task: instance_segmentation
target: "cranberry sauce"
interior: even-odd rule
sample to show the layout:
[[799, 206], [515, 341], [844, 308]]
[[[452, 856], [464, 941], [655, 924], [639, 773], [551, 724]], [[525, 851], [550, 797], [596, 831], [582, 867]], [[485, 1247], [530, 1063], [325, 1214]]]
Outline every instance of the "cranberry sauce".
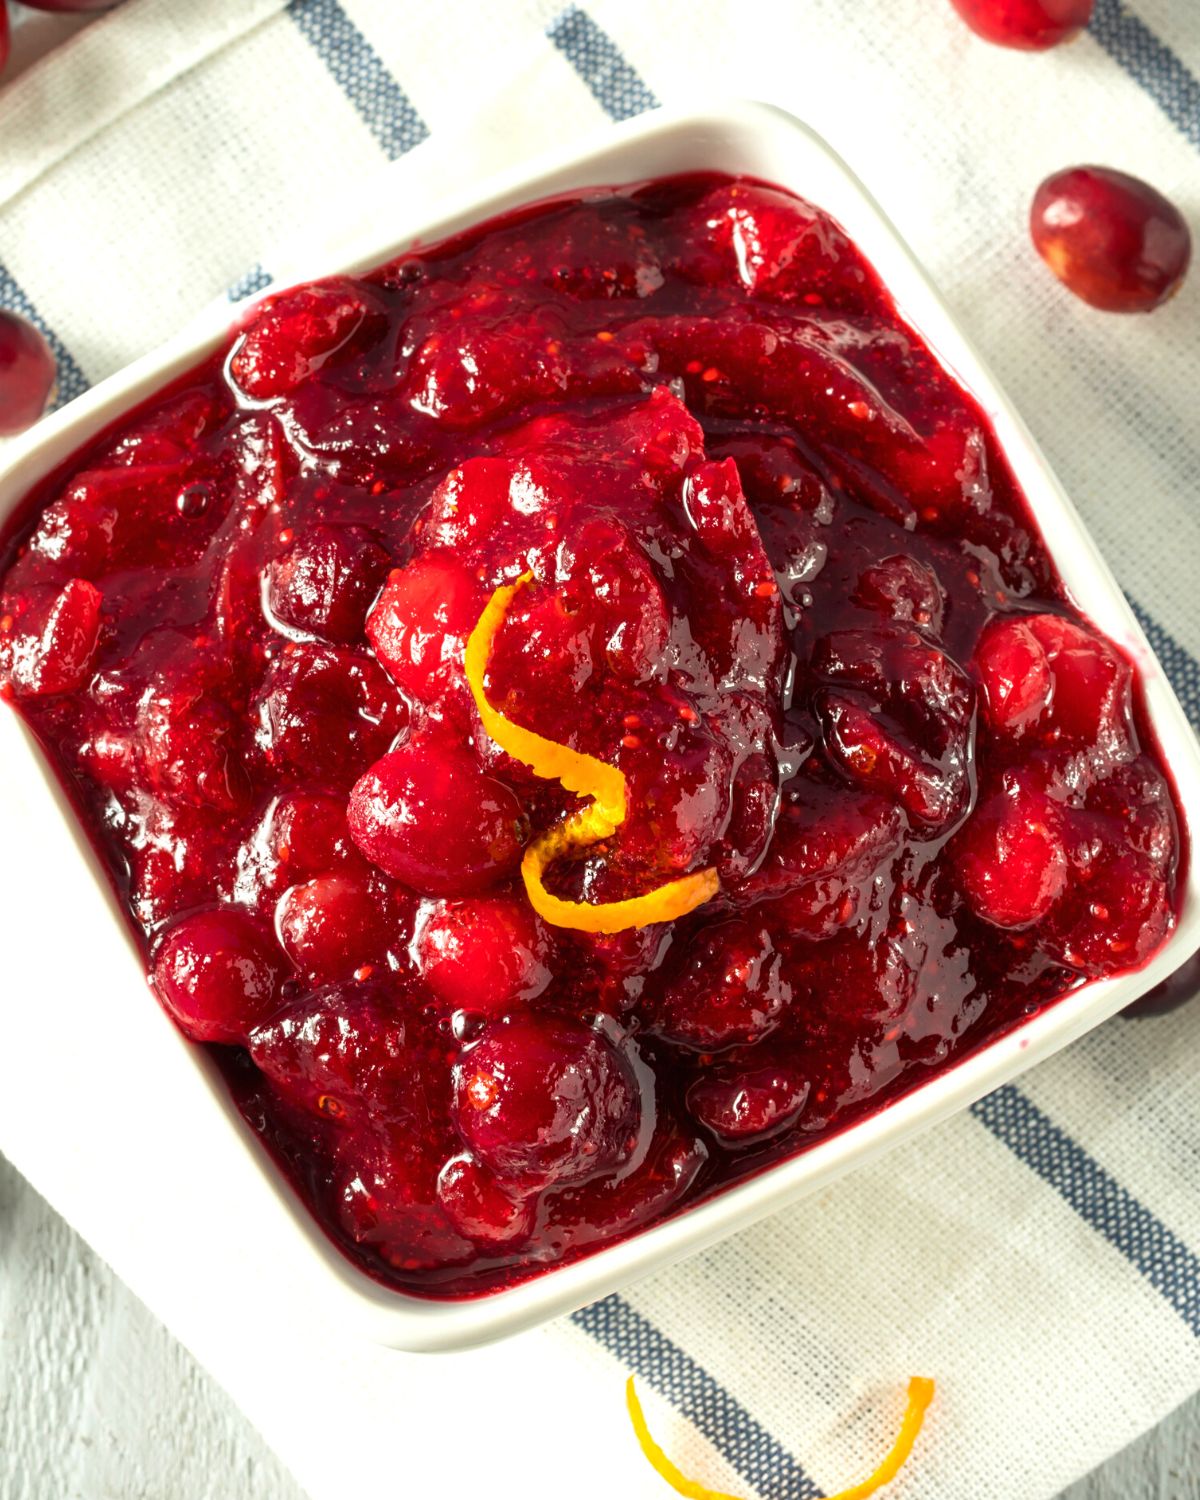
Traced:
[[[336, 1242], [377, 1278], [412, 1291], [456, 1297], [508, 1284], [639, 1228], [839, 1129], [1082, 981], [1142, 963], [1171, 929], [1183, 842], [1170, 790], [1143, 724], [1129, 662], [1072, 610], [985, 419], [911, 331], [840, 228], [811, 206], [764, 185], [698, 175], [529, 209], [355, 280], [341, 278], [275, 295], [255, 308], [225, 350], [104, 437], [33, 497], [8, 551], [0, 613], [0, 677], [85, 813], [140, 935], [158, 997], [188, 1036], [215, 1049], [242, 1110]], [[624, 773], [628, 816], [606, 837], [549, 862], [544, 888], [585, 918], [553, 926], [534, 911], [522, 853], [580, 803], [485, 732], [462, 653], [494, 590], [523, 576], [489, 648], [485, 701], [512, 722]], [[685, 916], [601, 935], [587, 929], [587, 908], [641, 896], [701, 870], [717, 892]]]

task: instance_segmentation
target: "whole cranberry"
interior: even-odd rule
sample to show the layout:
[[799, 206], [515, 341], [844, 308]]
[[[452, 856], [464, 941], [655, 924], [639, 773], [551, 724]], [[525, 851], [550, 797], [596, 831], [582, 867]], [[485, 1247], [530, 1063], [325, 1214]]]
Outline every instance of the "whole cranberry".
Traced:
[[[44, 336], [30, 321], [9, 310], [0, 309], [0, 436], [11, 436], [26, 429], [41, 417], [51, 397], [56, 381], [55, 359]], [[0, 8], [0, 68], [8, 55], [7, 13]]]
[[550, 943], [533, 910], [522, 897], [498, 896], [477, 898], [468, 902], [442, 901], [427, 904], [418, 917], [411, 948], [412, 957], [427, 985], [453, 1007], [484, 1013], [498, 1012], [507, 1006], [532, 999], [546, 988], [552, 976], [547, 964]]
[[1078, 34], [1089, 23], [1095, 0], [950, 0], [955, 8], [972, 30], [988, 41], [1016, 49], [1038, 51], [1048, 49]]
[[442, 696], [461, 669], [463, 647], [486, 602], [486, 593], [472, 575], [448, 553], [435, 553], [416, 558], [391, 573], [367, 620], [366, 633], [380, 663], [404, 691], [421, 702], [432, 703]]
[[292, 629], [331, 643], [352, 645], [362, 638], [365, 617], [388, 568], [389, 556], [380, 541], [364, 527], [317, 525], [302, 531], [285, 551], [270, 563], [266, 571], [266, 604], [275, 620]]
[[1177, 206], [1140, 178], [1103, 166], [1078, 166], [1052, 174], [1038, 188], [1031, 207], [1030, 232], [1037, 252], [1068, 289], [1095, 308], [1116, 312], [1150, 312], [1179, 290], [1191, 258], [1191, 233]]
[[229, 907], [199, 911], [179, 920], [156, 947], [151, 978], [166, 1008], [186, 1035], [197, 1041], [242, 1044], [250, 1030], [266, 1019], [275, 1005], [278, 965], [263, 934], [244, 913]]
[[593, 1029], [573, 1021], [544, 1015], [523, 1017], [489, 1030], [480, 1041], [464, 1051], [454, 1070], [454, 1115], [465, 1144], [500, 1180], [533, 1186], [576, 1184], [611, 1168], [636, 1146], [643, 1103], [631, 1044], [614, 1025]]
[[524, 818], [520, 804], [508, 787], [481, 771], [466, 749], [439, 734], [416, 735], [375, 763], [352, 788], [348, 806], [348, 820], [353, 840], [370, 861], [419, 893], [460, 897], [481, 891], [515, 870], [521, 854]]
[[969, 906], [983, 919], [1006, 930], [1026, 927], [1043, 917], [1067, 887], [1069, 871], [1058, 806], [1016, 772], [1006, 774], [1002, 787], [982, 800], [954, 841], [956, 871]]
[[533, 1205], [530, 1199], [511, 1197], [478, 1161], [467, 1152], [448, 1160], [438, 1176], [437, 1193], [439, 1203], [459, 1233], [486, 1247], [507, 1245], [527, 1237], [533, 1226]]
[[1125, 1008], [1123, 1015], [1136, 1018], [1164, 1014], [1176, 1009], [1200, 995], [1200, 952], [1197, 952], [1178, 969], [1143, 996]]
[[811, 1083], [801, 1070], [784, 1059], [774, 1063], [749, 1067], [726, 1065], [707, 1070], [687, 1089], [687, 1106], [693, 1116], [727, 1146], [738, 1146], [773, 1134], [795, 1122], [808, 1099]]
[[386, 951], [394, 919], [385, 893], [373, 887], [370, 881], [352, 874], [328, 873], [302, 884], [290, 887], [280, 899], [276, 914], [276, 930], [282, 947], [299, 971], [316, 983], [346, 978], [380, 960]]
[[792, 999], [792, 988], [782, 972], [782, 959], [766, 929], [736, 917], [702, 930], [693, 940], [666, 979], [665, 987], [653, 1009], [652, 1030], [679, 1046], [701, 1052], [717, 1051], [734, 1045], [758, 1042], [777, 1027]]

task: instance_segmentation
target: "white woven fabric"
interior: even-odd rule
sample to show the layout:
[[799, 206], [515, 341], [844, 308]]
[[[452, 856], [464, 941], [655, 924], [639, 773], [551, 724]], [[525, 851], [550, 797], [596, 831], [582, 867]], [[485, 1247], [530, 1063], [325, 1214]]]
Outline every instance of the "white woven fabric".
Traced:
[[[1194, 722], [1200, 721], [1200, 622], [1194, 576], [1200, 545], [1200, 273], [1152, 319], [1104, 318], [1065, 296], [1029, 251], [1024, 224], [1030, 193], [1045, 172], [1078, 160], [1105, 161], [1145, 175], [1200, 220], [1200, 9], [1190, 0], [1100, 0], [1091, 35], [1046, 57], [1009, 54], [971, 39], [942, 0], [673, 0], [564, 9], [559, 3], [402, 5], [397, 0], [126, 0], [0, 93], [0, 300], [33, 311], [54, 335], [68, 395], [146, 350], [212, 297], [286, 267], [289, 236], [345, 213], [419, 217], [439, 190], [653, 103], [741, 93], [772, 99], [812, 122], [858, 170], [916, 249], [1029, 421], [1139, 609]], [[478, 1354], [424, 1360], [360, 1345], [318, 1324], [248, 1241], [238, 1281], [223, 1285], [179, 1271], [204, 1265], [204, 1247], [253, 1219], [253, 1206], [230, 1202], [224, 1224], [198, 1222], [185, 1256], [174, 1229], [221, 1179], [174, 1180], [167, 1134], [207, 1105], [199, 1082], [90, 1075], [106, 1022], [64, 994], [38, 1012], [39, 1066], [6, 1068], [0, 1096], [0, 1146], [229, 1390], [315, 1500], [374, 1494], [654, 1497], [667, 1493], [636, 1452], [622, 1411], [621, 1372], [641, 1371], [653, 1425], [670, 1451], [720, 1489], [790, 1500], [838, 1488], [866, 1469], [891, 1438], [908, 1374], [934, 1374], [940, 1393], [914, 1463], [889, 1493], [901, 1500], [1044, 1500], [1156, 1421], [1200, 1384], [1200, 1007], [1157, 1020], [1116, 1021], [953, 1123], [749, 1233], [557, 1326]], [[4, 1035], [19, 1035], [33, 1002], [10, 985], [0, 996]], [[80, 1129], [70, 1152], [38, 1120], [77, 1109]]]

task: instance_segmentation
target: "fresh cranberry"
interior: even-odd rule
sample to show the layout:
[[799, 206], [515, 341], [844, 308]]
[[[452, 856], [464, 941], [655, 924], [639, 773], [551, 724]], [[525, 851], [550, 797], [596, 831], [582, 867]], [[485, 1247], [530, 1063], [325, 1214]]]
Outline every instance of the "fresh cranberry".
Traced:
[[1001, 928], [1023, 928], [1041, 919], [1063, 892], [1068, 882], [1068, 864], [1059, 811], [1048, 797], [1014, 772], [1005, 776], [1003, 785], [979, 804], [956, 840], [956, 869], [969, 905], [980, 917]]
[[1125, 1008], [1123, 1014], [1134, 1018], [1161, 1015], [1174, 1010], [1200, 995], [1200, 951], [1167, 978], [1139, 999]]
[[284, 396], [326, 364], [335, 354], [346, 349], [366, 327], [378, 321], [355, 283], [333, 280], [317, 285], [295, 288], [264, 300], [255, 309], [251, 321], [230, 358], [230, 375], [240, 390], [253, 400], [268, 400]]
[[527, 1238], [534, 1222], [530, 1199], [511, 1197], [478, 1161], [467, 1152], [448, 1160], [439, 1175], [437, 1186], [438, 1199], [447, 1216], [462, 1235], [486, 1247], [511, 1245]]
[[401, 689], [420, 702], [435, 703], [461, 671], [463, 645], [478, 620], [488, 597], [485, 590], [449, 554], [433, 553], [418, 558], [391, 573], [367, 621], [366, 634], [381, 663]]
[[951, 0], [952, 4], [973, 31], [990, 42], [1017, 49], [1039, 51], [1048, 49], [1075, 36], [1086, 27], [1091, 17], [1094, 0]]
[[338, 648], [291, 644], [272, 662], [251, 704], [257, 723], [255, 739], [268, 764], [278, 772], [308, 781], [320, 780], [342, 783], [357, 775], [393, 741], [405, 726], [407, 715], [403, 704], [376, 663], [370, 657]]
[[72, 692], [80, 687], [90, 674], [98, 644], [101, 625], [102, 595], [91, 583], [75, 578], [53, 597], [33, 605], [11, 633], [0, 637], [0, 678], [8, 678], [18, 695], [33, 697]]
[[390, 561], [384, 546], [365, 528], [318, 525], [304, 531], [266, 570], [266, 602], [272, 616], [286, 626], [305, 635], [336, 644], [353, 645], [362, 638], [367, 611], [379, 590]]
[[486, 896], [467, 901], [442, 901], [430, 903], [419, 913], [411, 948], [412, 957], [425, 982], [441, 998], [456, 1008], [489, 1014], [537, 997], [551, 981], [549, 940], [526, 900], [510, 896]]
[[783, 973], [781, 956], [767, 932], [741, 919], [732, 919], [701, 931], [669, 974], [654, 1013], [654, 1031], [678, 1045], [705, 1052], [760, 1040], [777, 1027], [792, 998], [791, 988]]
[[276, 930], [282, 947], [297, 969], [314, 983], [346, 978], [383, 960], [390, 942], [399, 938], [398, 916], [391, 908], [387, 893], [367, 880], [352, 874], [326, 874], [285, 891], [276, 910]]
[[153, 963], [153, 979], [161, 1000], [180, 1027], [195, 1041], [242, 1044], [248, 1033], [271, 1013], [277, 1002], [278, 965], [263, 935], [251, 920], [234, 908], [218, 908], [188, 915], [170, 928], [157, 947]]
[[[55, 359], [44, 336], [31, 322], [10, 310], [0, 309], [0, 436], [9, 436], [23, 431], [41, 417], [52, 395], [57, 375]], [[7, 54], [8, 37], [6, 12], [0, 6], [0, 69]]]
[[810, 1080], [801, 1072], [783, 1062], [749, 1067], [729, 1063], [706, 1070], [688, 1090], [687, 1100], [689, 1111], [723, 1143], [737, 1145], [775, 1133], [794, 1123], [806, 1103], [811, 1086]]
[[1105, 167], [1079, 166], [1054, 173], [1041, 184], [1033, 198], [1029, 230], [1039, 255], [1070, 291], [1094, 307], [1113, 312], [1150, 312], [1179, 290], [1191, 258], [1191, 232], [1179, 209], [1161, 193], [1137, 177]]
[[330, 1120], [351, 1125], [369, 1118], [404, 1118], [409, 1110], [405, 1099], [411, 1090], [411, 1058], [397, 997], [377, 983], [332, 984], [293, 1002], [250, 1032], [249, 1046], [254, 1062], [295, 1107]]
[[415, 735], [371, 767], [353, 787], [347, 816], [354, 841], [370, 861], [414, 890], [432, 895], [461, 896], [481, 891], [515, 870], [521, 854], [525, 815], [511, 790], [480, 770], [466, 750], [439, 735]]
[[578, 1183], [609, 1169], [636, 1149], [643, 1105], [631, 1043], [613, 1026], [593, 1028], [547, 1016], [526, 1016], [489, 1029], [482, 1039], [464, 1051], [454, 1070], [454, 1117], [466, 1145], [503, 1182], [561, 1186]]

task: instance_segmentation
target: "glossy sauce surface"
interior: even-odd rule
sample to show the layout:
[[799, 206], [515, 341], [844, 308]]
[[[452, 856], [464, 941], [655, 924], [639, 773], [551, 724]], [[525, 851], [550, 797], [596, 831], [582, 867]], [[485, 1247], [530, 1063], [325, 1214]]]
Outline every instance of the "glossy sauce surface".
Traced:
[[[239, 1105], [335, 1241], [381, 1280], [428, 1295], [469, 1295], [509, 1283], [647, 1225], [853, 1121], [1091, 976], [1141, 964], [1171, 929], [1183, 845], [1171, 793], [1145, 732], [1130, 664], [1071, 610], [986, 421], [915, 336], [840, 228], [813, 207], [764, 185], [699, 175], [534, 207], [356, 280], [339, 278], [262, 302], [224, 351], [108, 435], [34, 496], [9, 547], [0, 608], [0, 677], [75, 796], [142, 937], [158, 995], [188, 1035], [215, 1048]], [[490, 653], [487, 697], [513, 721], [623, 770], [630, 815], [612, 837], [550, 867], [551, 890], [578, 903], [622, 900], [699, 869], [717, 870], [718, 895], [681, 920], [605, 936], [546, 924], [534, 914], [517, 873], [523, 848], [577, 805], [488, 738], [463, 676], [462, 647], [494, 589], [527, 572]]]

